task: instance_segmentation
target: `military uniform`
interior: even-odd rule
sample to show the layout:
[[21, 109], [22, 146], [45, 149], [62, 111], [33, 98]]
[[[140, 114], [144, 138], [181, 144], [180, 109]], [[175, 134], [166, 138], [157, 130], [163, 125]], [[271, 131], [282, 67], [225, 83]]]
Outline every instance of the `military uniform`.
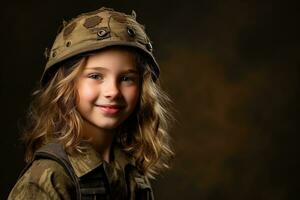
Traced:
[[[97, 152], [88, 144], [84, 153], [82, 154], [78, 153], [73, 155], [67, 155], [67, 159], [79, 183], [79, 188], [76, 189], [76, 181], [73, 180], [68, 169], [51, 157], [39, 156], [35, 156], [35, 160], [31, 163], [29, 165], [12, 190], [8, 198], [9, 200], [30, 199], [49, 199], [56, 200], [60, 199], [64, 200], [79, 199], [131, 199], [145, 199], [150, 200], [154, 199], [151, 187], [148, 179], [138, 172], [133, 162], [126, 154], [116, 147], [113, 154], [114, 160], [113, 165], [102, 160]], [[60, 151], [64, 148], [57, 148], [59, 144], [54, 144], [55, 151]], [[76, 191], [78, 189], [80, 190], [79, 197]]]

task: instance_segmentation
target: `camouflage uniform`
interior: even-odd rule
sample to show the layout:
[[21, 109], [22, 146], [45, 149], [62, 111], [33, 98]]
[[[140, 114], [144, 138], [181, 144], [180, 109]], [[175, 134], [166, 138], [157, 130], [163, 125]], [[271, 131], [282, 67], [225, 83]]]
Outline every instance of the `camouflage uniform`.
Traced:
[[[68, 155], [68, 159], [76, 175], [80, 181], [80, 190], [83, 195], [80, 199], [145, 199], [149, 200], [153, 199], [153, 193], [148, 179], [137, 171], [131, 159], [118, 148], [114, 148], [114, 164], [110, 164], [100, 159], [99, 155], [89, 144], [83, 154]], [[59, 199], [67, 200], [74, 199], [78, 199], [76, 196], [75, 186], [70, 176], [61, 164], [52, 159], [47, 159], [41, 158], [33, 161], [25, 172], [20, 178], [12, 190], [8, 198], [9, 200], [30, 199], [50, 199], [54, 200]], [[96, 190], [92, 187], [97, 183], [104, 187], [98, 187]], [[88, 179], [89, 185], [84, 185]]]

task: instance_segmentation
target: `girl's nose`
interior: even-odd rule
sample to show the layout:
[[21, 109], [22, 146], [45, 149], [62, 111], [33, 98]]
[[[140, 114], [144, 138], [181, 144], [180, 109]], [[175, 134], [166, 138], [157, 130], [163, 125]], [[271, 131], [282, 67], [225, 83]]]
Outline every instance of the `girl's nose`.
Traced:
[[103, 83], [103, 93], [104, 97], [111, 99], [115, 99], [115, 98], [119, 97], [120, 93], [119, 87], [117, 81], [115, 80], [109, 80], [111, 81], [107, 81], [104, 85]]

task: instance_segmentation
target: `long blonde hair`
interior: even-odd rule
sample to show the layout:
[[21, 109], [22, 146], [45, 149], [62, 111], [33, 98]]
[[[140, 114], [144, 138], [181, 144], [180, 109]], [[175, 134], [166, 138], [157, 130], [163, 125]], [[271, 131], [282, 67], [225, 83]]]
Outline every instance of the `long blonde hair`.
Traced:
[[[150, 177], [162, 170], [169, 167], [170, 158], [174, 155], [170, 146], [169, 125], [172, 120], [172, 116], [170, 113], [170, 100], [166, 94], [162, 91], [158, 80], [154, 81], [152, 77], [151, 67], [143, 58], [139, 53], [132, 49], [126, 47], [126, 50], [131, 51], [136, 57], [137, 65], [141, 72], [141, 91], [140, 100], [134, 112], [131, 116], [122, 123], [118, 130], [115, 141], [126, 153], [134, 158], [137, 168], [143, 173]], [[76, 79], [86, 62], [87, 55], [70, 66], [67, 64], [60, 66], [46, 85], [39, 87], [33, 94], [33, 100], [30, 106], [27, 118], [28, 120], [28, 125], [24, 132], [24, 139], [26, 146], [25, 161], [30, 162], [33, 158], [34, 152], [40, 147], [55, 138], [62, 143], [67, 152], [80, 151], [81, 131], [82, 118], [76, 108], [78, 100], [78, 95], [74, 86]]]

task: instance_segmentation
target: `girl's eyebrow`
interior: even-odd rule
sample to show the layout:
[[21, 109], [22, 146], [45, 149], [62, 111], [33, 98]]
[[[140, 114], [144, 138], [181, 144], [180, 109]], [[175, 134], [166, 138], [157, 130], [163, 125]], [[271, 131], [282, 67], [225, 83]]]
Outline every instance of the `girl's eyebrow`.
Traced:
[[91, 67], [83, 69], [86, 70], [95, 70], [102, 71], [106, 71], [109, 69], [102, 67]]
[[124, 70], [123, 73], [131, 73], [138, 74], [138, 71], [134, 69], [127, 69], [129, 70]]

